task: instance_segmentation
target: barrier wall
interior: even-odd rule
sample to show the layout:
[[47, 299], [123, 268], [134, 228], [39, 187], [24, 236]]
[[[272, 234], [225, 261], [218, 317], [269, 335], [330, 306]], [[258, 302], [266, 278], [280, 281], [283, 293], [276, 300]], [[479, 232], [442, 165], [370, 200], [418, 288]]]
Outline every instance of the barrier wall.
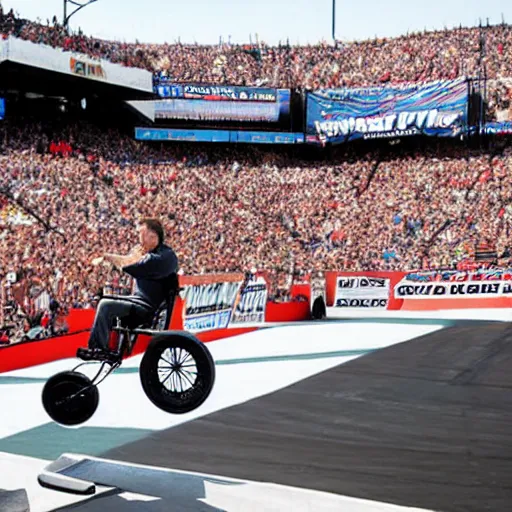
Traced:
[[[86, 310], [74, 310], [70, 311], [69, 321], [70, 327], [86, 329], [63, 336], [14, 344], [0, 348], [0, 373], [26, 368], [69, 358], [74, 358], [78, 348], [87, 346], [90, 328], [94, 318], [95, 310], [90, 309]], [[265, 315], [268, 322], [291, 322], [309, 319], [309, 302], [276, 303], [268, 302]], [[259, 325], [233, 325], [227, 328], [217, 329], [195, 333], [198, 339], [206, 343], [235, 336], [254, 331], [265, 326], [265, 322]], [[176, 301], [169, 329], [174, 330], [184, 330], [185, 304], [179, 296]], [[131, 356], [139, 355], [145, 351], [151, 338], [142, 334], [138, 339]]]
[[332, 315], [342, 315], [343, 311], [381, 311], [414, 311], [418, 312], [481, 309], [507, 309], [512, 307], [512, 269], [489, 269], [472, 271], [422, 271], [405, 273], [401, 272], [326, 272], [326, 304]]

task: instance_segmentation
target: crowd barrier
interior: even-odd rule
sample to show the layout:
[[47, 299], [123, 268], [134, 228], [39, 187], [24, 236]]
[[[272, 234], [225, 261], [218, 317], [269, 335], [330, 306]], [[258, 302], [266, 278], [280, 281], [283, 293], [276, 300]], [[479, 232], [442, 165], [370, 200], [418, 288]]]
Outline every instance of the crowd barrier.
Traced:
[[[191, 331], [202, 341], [206, 343], [239, 335], [257, 330], [269, 323], [290, 322], [310, 319], [310, 306], [308, 301], [298, 301], [277, 303], [267, 299], [267, 284], [262, 278], [242, 285], [244, 277], [235, 273], [231, 275], [202, 277], [198, 278], [185, 277], [180, 280], [180, 284], [185, 288], [185, 299], [177, 297], [169, 329], [174, 330], [183, 330], [190, 326], [197, 328]], [[74, 357], [78, 348], [86, 346], [95, 314], [95, 309], [71, 309], [67, 318], [68, 331], [67, 335], [9, 345], [0, 349], [0, 373], [26, 368]], [[132, 357], [145, 351], [150, 340], [150, 336], [139, 336]], [[227, 323], [223, 323], [226, 309], [232, 313]], [[187, 307], [187, 296], [190, 302]], [[262, 307], [261, 299], [265, 299]]]
[[[495, 310], [501, 319], [508, 319], [508, 312], [512, 306], [512, 269], [493, 269], [489, 270], [392, 272], [325, 272], [323, 288], [318, 288], [317, 283], [307, 281], [292, 285], [291, 302], [274, 302], [268, 298], [268, 284], [263, 274], [248, 278], [241, 274], [231, 274], [181, 278], [180, 283], [184, 290], [177, 300], [169, 329], [192, 331], [202, 342], [209, 342], [250, 332], [270, 324], [282, 322], [292, 323], [311, 319], [311, 305], [321, 293], [326, 305], [327, 318], [387, 316], [391, 317], [398, 312], [406, 317], [408, 313], [433, 313], [432, 318], [445, 318], [441, 312], [466, 311], [466, 318], [475, 318], [475, 310], [480, 309], [480, 318], [486, 318], [486, 311]], [[1, 347], [0, 373], [73, 357], [78, 347], [86, 346], [95, 311], [91, 309], [73, 309], [68, 316], [69, 335]], [[133, 355], [141, 354], [146, 348], [150, 337], [140, 336]]]
[[391, 311], [413, 311], [420, 312], [473, 309], [506, 309], [512, 307], [512, 269], [487, 269], [466, 271], [453, 270], [445, 271], [383, 272], [327, 272], [325, 294], [327, 307], [332, 315], [340, 314], [344, 311]]

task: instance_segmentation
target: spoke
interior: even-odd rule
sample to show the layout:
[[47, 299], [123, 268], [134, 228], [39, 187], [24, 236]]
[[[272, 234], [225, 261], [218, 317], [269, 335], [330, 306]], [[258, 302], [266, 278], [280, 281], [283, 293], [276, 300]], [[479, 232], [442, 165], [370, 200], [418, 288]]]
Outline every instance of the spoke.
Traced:
[[175, 375], [176, 391], [181, 393], [183, 391], [182, 389], [181, 380], [178, 372], [175, 372]]
[[174, 367], [172, 366], [159, 366], [158, 369], [158, 371], [166, 371], [173, 370]]
[[171, 371], [163, 381], [161, 381], [162, 386], [164, 386], [166, 381], [176, 372], [172, 371]]
[[198, 374], [198, 372], [192, 372], [188, 370], [184, 370], [180, 369], [177, 371], [181, 372], [185, 374], [185, 373], [193, 376], [197, 376]]
[[[188, 351], [183, 350], [184, 354], [184, 358], [182, 360], [180, 356], [180, 359], [179, 363], [180, 365], [187, 361], [187, 359], [191, 357], [191, 356]], [[181, 354], [180, 355], [181, 357]]]
[[195, 367], [198, 366], [194, 363], [190, 364], [184, 365], [180, 365], [181, 368], [191, 367]]
[[191, 362], [195, 363], [195, 359], [193, 358], [191, 354], [187, 353], [187, 355], [183, 361], [181, 362], [181, 366], [182, 365], [188, 361], [193, 361]]
[[162, 359], [167, 363], [172, 366], [173, 363], [172, 363], [163, 357], [163, 353], [160, 357], [160, 359]]
[[180, 371], [178, 371], [179, 375], [182, 376], [183, 376], [183, 378], [189, 382], [192, 387], [194, 385], [194, 381], [192, 381], [188, 378], [189, 377]]

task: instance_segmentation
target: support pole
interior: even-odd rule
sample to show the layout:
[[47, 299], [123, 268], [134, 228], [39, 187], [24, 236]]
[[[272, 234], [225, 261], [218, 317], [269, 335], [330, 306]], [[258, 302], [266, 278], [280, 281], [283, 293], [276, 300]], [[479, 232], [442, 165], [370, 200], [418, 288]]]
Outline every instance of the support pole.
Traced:
[[335, 33], [335, 20], [336, 4], [336, 0], [333, 0], [332, 5], [332, 37], [333, 41], [336, 41]]

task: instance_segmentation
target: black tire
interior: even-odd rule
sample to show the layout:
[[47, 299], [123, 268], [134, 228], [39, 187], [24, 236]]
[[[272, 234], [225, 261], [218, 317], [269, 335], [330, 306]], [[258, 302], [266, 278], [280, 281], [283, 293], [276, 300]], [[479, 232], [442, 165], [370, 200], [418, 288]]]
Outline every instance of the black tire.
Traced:
[[[92, 385], [91, 380], [82, 373], [67, 371], [61, 372], [51, 377], [46, 383], [43, 389], [42, 396], [43, 407], [52, 420], [62, 425], [71, 426], [82, 424], [91, 418], [97, 409], [99, 402], [99, 393], [97, 387]], [[74, 397], [67, 400], [65, 400], [70, 397]]]
[[312, 317], [315, 319], [320, 320], [325, 318], [326, 316], [326, 308], [324, 300], [322, 296], [319, 296], [314, 300], [312, 310]]
[[198, 408], [208, 397], [213, 387], [215, 379], [215, 366], [213, 358], [205, 345], [189, 333], [174, 333], [166, 334], [162, 333], [155, 336], [150, 343], [143, 357], [140, 367], [140, 376], [143, 389], [150, 401], [161, 410], [173, 414], [183, 414]]

